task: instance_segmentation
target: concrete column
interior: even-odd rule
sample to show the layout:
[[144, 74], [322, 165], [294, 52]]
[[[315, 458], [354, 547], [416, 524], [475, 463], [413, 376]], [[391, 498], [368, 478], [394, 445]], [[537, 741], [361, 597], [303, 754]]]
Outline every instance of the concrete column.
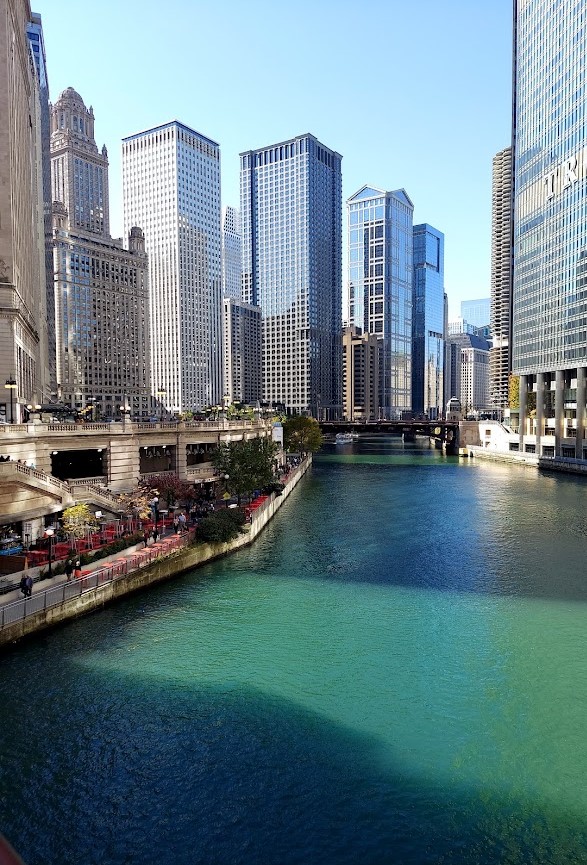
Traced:
[[564, 374], [562, 370], [557, 370], [555, 384], [555, 456], [562, 456], [562, 439], [564, 432], [563, 428], [564, 420]]
[[527, 410], [527, 395], [528, 379], [527, 375], [520, 375], [519, 392], [519, 451], [524, 452], [524, 435], [526, 430]]
[[585, 403], [586, 381], [586, 371], [585, 367], [579, 367], [577, 371], [576, 410], [577, 425], [576, 436], [576, 449], [575, 454], [577, 459], [583, 459], [583, 441], [585, 433]]
[[185, 431], [185, 425], [180, 424], [181, 431], [178, 431], [176, 439], [175, 462], [175, 471], [182, 480], [187, 480], [187, 443]]
[[544, 373], [538, 373], [536, 377], [537, 386], [536, 393], [536, 453], [539, 457], [541, 454], [541, 437], [544, 431], [544, 384], [545, 380]]

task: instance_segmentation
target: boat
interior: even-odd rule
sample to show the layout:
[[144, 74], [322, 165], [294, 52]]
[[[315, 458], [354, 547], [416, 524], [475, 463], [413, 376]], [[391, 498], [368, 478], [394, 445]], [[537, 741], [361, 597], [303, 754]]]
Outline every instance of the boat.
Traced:
[[352, 433], [348, 432], [341, 433], [337, 433], [335, 437], [335, 444], [348, 444], [352, 443], [354, 439]]

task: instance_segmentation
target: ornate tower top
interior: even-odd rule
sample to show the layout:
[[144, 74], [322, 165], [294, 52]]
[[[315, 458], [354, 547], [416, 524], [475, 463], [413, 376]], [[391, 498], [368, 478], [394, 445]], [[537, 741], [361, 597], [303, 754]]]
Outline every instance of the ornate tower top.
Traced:
[[94, 116], [92, 106], [88, 109], [79, 93], [74, 88], [70, 87], [61, 93], [57, 101], [51, 107], [51, 127], [52, 147], [56, 142], [52, 139], [60, 139], [64, 138], [75, 139], [77, 143], [84, 144], [90, 149], [97, 151], [97, 147], [94, 138]]
[[80, 94], [73, 87], [67, 87], [51, 107], [51, 130], [50, 145], [52, 168], [52, 197], [54, 202], [61, 202], [66, 208], [70, 226], [94, 234], [109, 236], [108, 191], [108, 159], [106, 146], [99, 150], [94, 137], [94, 115], [92, 107], [87, 108]]

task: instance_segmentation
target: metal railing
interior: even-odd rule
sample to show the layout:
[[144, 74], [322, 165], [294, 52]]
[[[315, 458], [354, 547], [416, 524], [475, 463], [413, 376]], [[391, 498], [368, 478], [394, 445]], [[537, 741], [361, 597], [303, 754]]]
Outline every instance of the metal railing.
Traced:
[[75, 598], [96, 587], [115, 581], [143, 568], [158, 559], [166, 557], [169, 553], [188, 545], [193, 540], [193, 531], [165, 539], [165, 547], [147, 547], [122, 559], [113, 561], [77, 579], [53, 586], [45, 590], [36, 592], [31, 596], [14, 601], [0, 607], [0, 630], [9, 625]]
[[33, 477], [47, 486], [54, 486], [69, 493], [69, 485], [65, 482], [51, 475], [46, 474], [38, 470], [15, 461], [0, 463], [0, 471], [4, 474], [14, 472]]

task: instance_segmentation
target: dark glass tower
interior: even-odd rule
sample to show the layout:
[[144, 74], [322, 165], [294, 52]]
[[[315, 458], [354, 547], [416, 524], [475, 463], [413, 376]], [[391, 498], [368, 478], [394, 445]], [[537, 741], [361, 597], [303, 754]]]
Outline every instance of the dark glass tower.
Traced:
[[444, 345], [444, 235], [428, 224], [421, 224], [413, 227], [413, 300], [412, 323], [412, 411], [417, 414], [427, 414], [430, 419], [436, 419], [442, 415], [443, 402]]
[[241, 209], [243, 252], [243, 295], [246, 302], [262, 308], [262, 334], [263, 400], [272, 403], [280, 403], [293, 413], [309, 412], [316, 417], [338, 417], [341, 411], [341, 241], [342, 228], [341, 155], [323, 146], [313, 135], [305, 134], [278, 144], [241, 153]]

